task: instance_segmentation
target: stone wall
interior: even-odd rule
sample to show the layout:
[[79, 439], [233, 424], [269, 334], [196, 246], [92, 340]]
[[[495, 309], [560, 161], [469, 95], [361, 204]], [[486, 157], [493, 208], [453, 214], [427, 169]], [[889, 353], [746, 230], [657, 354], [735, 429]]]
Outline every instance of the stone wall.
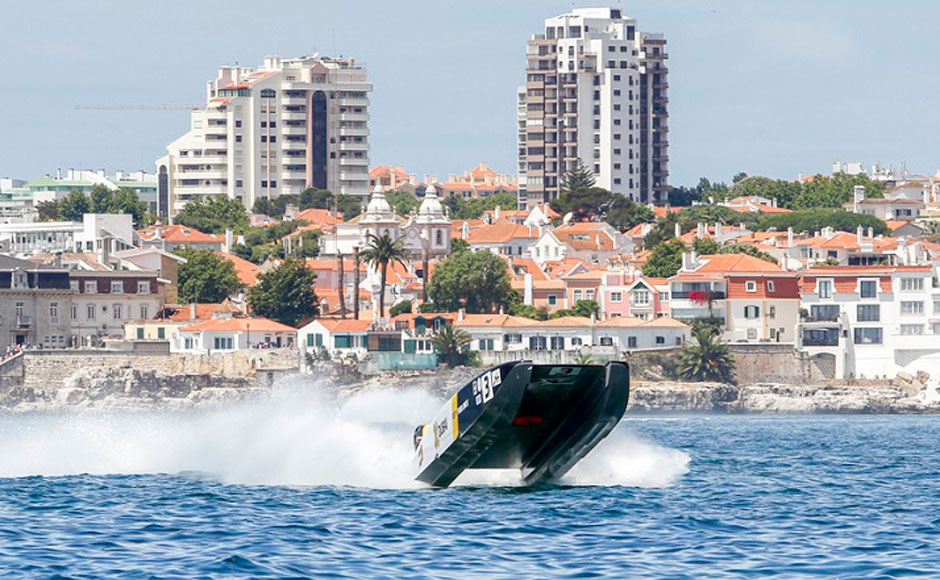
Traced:
[[734, 355], [735, 359], [737, 381], [741, 384], [774, 383], [792, 384], [796, 385], [822, 383], [833, 377], [830, 373], [827, 377], [826, 369], [818, 364], [803, 353], [795, 350], [793, 344], [763, 343], [755, 344], [729, 344], [729, 348]]
[[23, 356], [23, 373], [22, 386], [26, 388], [41, 388], [64, 381], [79, 370], [88, 368], [133, 369], [167, 375], [218, 375], [236, 378], [253, 377], [258, 370], [297, 370], [299, 366], [299, 353], [292, 349], [281, 349], [238, 351], [230, 353], [196, 354], [173, 353], [163, 354], [140, 353], [86, 349], [88, 350], [28, 351]]

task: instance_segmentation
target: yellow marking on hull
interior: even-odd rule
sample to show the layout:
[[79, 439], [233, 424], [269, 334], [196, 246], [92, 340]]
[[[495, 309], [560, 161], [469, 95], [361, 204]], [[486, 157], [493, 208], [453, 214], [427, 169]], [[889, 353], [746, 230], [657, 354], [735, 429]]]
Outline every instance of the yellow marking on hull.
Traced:
[[456, 394], [452, 398], [452, 417], [453, 439], [456, 440], [459, 435], [458, 406], [458, 398]]

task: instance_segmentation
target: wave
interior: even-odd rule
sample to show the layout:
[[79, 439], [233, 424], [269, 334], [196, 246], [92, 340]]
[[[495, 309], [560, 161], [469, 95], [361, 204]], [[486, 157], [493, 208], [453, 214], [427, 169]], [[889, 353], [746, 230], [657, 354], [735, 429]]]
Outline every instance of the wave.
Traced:
[[[196, 472], [233, 484], [307, 486], [319, 485], [393, 489], [404, 489], [424, 487], [413, 480], [411, 439], [414, 426], [428, 420], [443, 402], [423, 388], [377, 390], [358, 393], [339, 402], [320, 395], [333, 389], [307, 382], [305, 388], [297, 384], [276, 390], [268, 400], [239, 403], [211, 411], [172, 413], [94, 411], [6, 416], [0, 423], [0, 477], [169, 473]], [[563, 484], [588, 485], [667, 486], [687, 472], [689, 457], [683, 452], [662, 447], [631, 432], [626, 421], [566, 476]], [[456, 485], [519, 485], [517, 472], [509, 470], [468, 471], [457, 480]]]

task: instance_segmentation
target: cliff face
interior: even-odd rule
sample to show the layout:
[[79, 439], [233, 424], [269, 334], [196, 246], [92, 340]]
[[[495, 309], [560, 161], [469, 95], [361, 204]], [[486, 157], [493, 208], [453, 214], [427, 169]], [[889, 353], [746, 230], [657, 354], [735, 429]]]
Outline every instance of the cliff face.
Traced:
[[801, 385], [761, 384], [738, 386], [703, 383], [639, 383], [632, 386], [628, 412], [777, 413], [940, 413], [940, 397], [935, 389], [926, 389], [916, 384], [835, 386], [829, 385]]

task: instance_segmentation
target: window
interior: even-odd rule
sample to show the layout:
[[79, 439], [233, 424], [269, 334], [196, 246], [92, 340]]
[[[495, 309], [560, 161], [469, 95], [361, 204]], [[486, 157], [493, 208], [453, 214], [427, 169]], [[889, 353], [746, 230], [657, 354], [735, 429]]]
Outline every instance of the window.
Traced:
[[139, 341], [140, 340], [144, 339], [144, 328], [139, 326], [136, 330], [136, 337]]
[[611, 302], [616, 303], [618, 303], [622, 302], [622, 293], [620, 292], [611, 292], [610, 296]]
[[757, 290], [757, 285], [756, 281], [748, 280], [750, 281], [746, 281], [746, 291], [749, 292], [756, 292]]
[[936, 314], [940, 314], [940, 301], [936, 300], [933, 303], [933, 313]]
[[186, 338], [184, 342], [185, 346], [183, 347], [187, 350], [189, 350], [193, 348], [193, 339], [191, 338]]
[[84, 285], [84, 292], [87, 294], [97, 294], [97, 281], [86, 281]]
[[140, 305], [139, 310], [141, 319], [145, 319], [149, 318], [148, 313], [148, 306], [146, 305]]
[[122, 315], [122, 304], [113, 304], [112, 307], [112, 315], [114, 320], [122, 320], [123, 316]]
[[901, 301], [901, 315], [920, 315], [924, 313], [924, 303], [921, 301]]
[[580, 346], [584, 343], [583, 342], [582, 338], [578, 337], [572, 337], [570, 340], [571, 346]]
[[753, 305], [749, 305], [744, 307], [744, 317], [748, 319], [755, 319], [759, 317], [759, 306]]
[[877, 296], [878, 280], [860, 280], [859, 285], [859, 293], [861, 298], [873, 298]]
[[924, 329], [923, 325], [911, 324], [901, 324], [900, 327], [900, 335], [920, 335], [924, 334]]
[[87, 320], [92, 321], [96, 320], [96, 308], [94, 304], [89, 304], [86, 308], [86, 316]]
[[638, 290], [633, 293], [633, 304], [636, 306], [645, 306], [649, 304], [650, 294], [647, 290]]
[[493, 339], [478, 339], [478, 350], [483, 351], [490, 351], [494, 350], [494, 343]]
[[585, 294], [586, 296], [586, 300], [594, 300], [595, 298], [595, 291], [592, 289], [588, 289]]
[[637, 337], [633, 336], [629, 336], [627, 340], [627, 347], [630, 348], [636, 348], [637, 346]]
[[165, 332], [165, 328], [164, 327], [160, 327], [157, 329], [158, 339], [162, 339], [161, 340], [166, 338]]
[[564, 337], [556, 336], [550, 337], [550, 350], [564, 350]]
[[151, 292], [150, 287], [150, 281], [139, 281], [137, 285], [137, 294], [148, 294]]
[[656, 336], [655, 341], [657, 345], [664, 345], [665, 343], [665, 337], [661, 336]]
[[77, 312], [78, 308], [76, 304], [72, 304], [70, 310], [70, 318], [73, 320], [77, 320], [78, 316]]
[[522, 334], [508, 334], [504, 336], [504, 342], [511, 344], [518, 344], [522, 342]]
[[123, 282], [119, 281], [112, 281], [110, 284], [110, 293], [115, 294], [123, 294]]
[[757, 338], [757, 329], [755, 328], [748, 328], [746, 332], [746, 338], [749, 340], [756, 340]]
[[819, 297], [827, 299], [832, 297], [832, 291], [833, 283], [831, 279], [822, 279], [817, 281], [816, 291]]
[[876, 322], [880, 321], [880, 306], [876, 304], [861, 304], [857, 306], [857, 320], [860, 322]]
[[600, 345], [603, 346], [611, 346], [613, 345], [613, 341], [612, 337], [606, 336], [600, 338]]
[[50, 322], [54, 323], [58, 323], [58, 302], [51, 302], [49, 306], [49, 314]]
[[233, 337], [214, 337], [214, 349], [219, 350], [233, 350]]
[[553, 306], [557, 304], [557, 296], [555, 295], [549, 295], [547, 299], [549, 305]]
[[767, 290], [770, 294], [771, 293], [775, 292], [775, 282], [772, 280], [768, 280], [767, 283]]
[[773, 305], [769, 306], [768, 307], [768, 318], [770, 319], [774, 319], [775, 317], [776, 311], [776, 307]]
[[901, 291], [911, 292], [912, 291], [922, 291], [924, 288], [924, 278], [901, 278]]
[[583, 295], [583, 291], [580, 289], [575, 289], [573, 292], [573, 298], [575, 302], [577, 302], [581, 300]]
[[874, 328], [856, 328], [854, 331], [854, 340], [855, 344], [882, 344], [882, 329], [878, 327]]
[[79, 281], [75, 280], [71, 280], [73, 281], [70, 281], [70, 287], [72, 291], [76, 293], [80, 293]]

